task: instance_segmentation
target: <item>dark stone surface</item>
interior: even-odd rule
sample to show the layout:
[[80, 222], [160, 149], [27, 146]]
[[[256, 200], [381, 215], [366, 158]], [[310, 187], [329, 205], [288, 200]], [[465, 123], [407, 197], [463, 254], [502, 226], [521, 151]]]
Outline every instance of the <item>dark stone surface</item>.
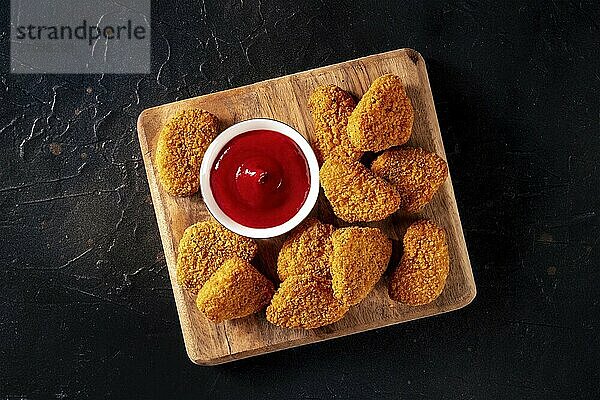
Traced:
[[[153, 73], [148, 76], [21, 76], [8, 74], [8, 4], [2, 5], [0, 103], [0, 398], [119, 399], [148, 398], [535, 398], [546, 399], [600, 397], [600, 264], [600, 126], [600, 11], [597, 2], [397, 2], [279, 2], [246, 0], [190, 4], [181, 1], [153, 3]], [[135, 121], [143, 108], [402, 47], [412, 47], [422, 53], [427, 63], [479, 295], [469, 307], [454, 313], [216, 367], [198, 367], [187, 361], [136, 136]]]

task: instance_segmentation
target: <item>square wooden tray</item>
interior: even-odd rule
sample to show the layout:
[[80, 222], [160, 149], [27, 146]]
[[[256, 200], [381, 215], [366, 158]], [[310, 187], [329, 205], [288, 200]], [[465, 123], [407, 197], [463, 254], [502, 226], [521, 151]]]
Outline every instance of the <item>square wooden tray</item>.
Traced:
[[[240, 121], [258, 117], [272, 118], [289, 124], [308, 137], [313, 134], [313, 125], [307, 106], [308, 96], [316, 86], [327, 83], [335, 84], [360, 98], [374, 79], [388, 72], [402, 77], [415, 110], [413, 133], [409, 144], [422, 147], [446, 158], [438, 124], [425, 64], [419, 53], [410, 49], [401, 49], [311, 70], [242, 87], [197, 97], [144, 110], [138, 119], [138, 134], [165, 255], [188, 355], [195, 364], [212, 365], [351, 334], [455, 310], [469, 304], [475, 296], [476, 290], [450, 177], [444, 184], [431, 202], [420, 215], [435, 221], [447, 230], [451, 262], [450, 271], [444, 291], [437, 300], [427, 306], [411, 307], [391, 301], [387, 293], [387, 273], [364, 301], [352, 308], [342, 320], [329, 326], [313, 330], [292, 330], [280, 328], [267, 322], [263, 312], [246, 318], [215, 324], [205, 319], [195, 306], [195, 299], [176, 284], [176, 259], [178, 242], [187, 226], [209, 217], [200, 194], [187, 198], [172, 197], [163, 190], [157, 179], [154, 161], [156, 142], [161, 129], [171, 115], [178, 110], [197, 107], [210, 111], [221, 120], [223, 128]], [[401, 253], [401, 241], [407, 225], [417, 217], [409, 218], [396, 214], [386, 220], [368, 225], [381, 227], [395, 242], [390, 269], [397, 266]], [[259, 241], [259, 252], [253, 263], [268, 276], [275, 278], [276, 258], [284, 237]], [[323, 221], [339, 226], [348, 225], [334, 217], [322, 193], [313, 213]]]

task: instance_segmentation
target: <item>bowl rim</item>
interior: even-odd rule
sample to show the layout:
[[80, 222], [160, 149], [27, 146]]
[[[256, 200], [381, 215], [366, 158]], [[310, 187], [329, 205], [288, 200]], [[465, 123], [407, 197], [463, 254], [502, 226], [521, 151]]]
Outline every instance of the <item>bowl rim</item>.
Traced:
[[[233, 232], [250, 238], [263, 239], [279, 236], [288, 232], [300, 224], [312, 211], [317, 201], [320, 187], [319, 178], [319, 164], [308, 140], [294, 128], [287, 124], [277, 120], [268, 118], [252, 118], [233, 124], [218, 135], [211, 143], [204, 154], [200, 168], [200, 184], [201, 194], [208, 211], [223, 226]], [[298, 212], [289, 220], [277, 226], [265, 228], [253, 228], [245, 226], [231, 219], [219, 206], [214, 198], [210, 182], [210, 174], [213, 164], [223, 148], [235, 137], [247, 132], [261, 129], [274, 131], [284, 135], [293, 140], [300, 149], [307, 162], [309, 172], [310, 186], [308, 195]]]

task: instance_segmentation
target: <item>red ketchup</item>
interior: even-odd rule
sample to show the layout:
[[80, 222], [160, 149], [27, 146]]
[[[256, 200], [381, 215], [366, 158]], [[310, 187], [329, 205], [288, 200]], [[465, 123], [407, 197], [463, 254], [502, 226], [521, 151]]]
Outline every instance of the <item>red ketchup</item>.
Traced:
[[292, 139], [278, 132], [267, 130], [254, 130], [240, 134], [227, 143], [218, 155], [210, 173], [210, 184], [215, 201], [224, 213], [237, 223], [252, 228], [268, 228], [280, 225], [288, 221], [300, 210], [308, 195], [310, 187], [310, 178], [308, 164], [300, 149]]

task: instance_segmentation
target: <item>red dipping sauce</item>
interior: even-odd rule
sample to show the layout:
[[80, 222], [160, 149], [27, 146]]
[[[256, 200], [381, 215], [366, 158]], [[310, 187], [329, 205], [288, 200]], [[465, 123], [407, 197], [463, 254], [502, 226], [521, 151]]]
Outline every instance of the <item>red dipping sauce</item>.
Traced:
[[307, 198], [310, 187], [310, 179], [308, 163], [301, 150], [292, 139], [280, 133], [269, 130], [252, 130], [236, 136], [226, 144], [217, 157], [210, 171], [210, 185], [215, 201], [224, 213], [237, 223], [252, 228], [271, 228], [285, 223], [297, 214]]

